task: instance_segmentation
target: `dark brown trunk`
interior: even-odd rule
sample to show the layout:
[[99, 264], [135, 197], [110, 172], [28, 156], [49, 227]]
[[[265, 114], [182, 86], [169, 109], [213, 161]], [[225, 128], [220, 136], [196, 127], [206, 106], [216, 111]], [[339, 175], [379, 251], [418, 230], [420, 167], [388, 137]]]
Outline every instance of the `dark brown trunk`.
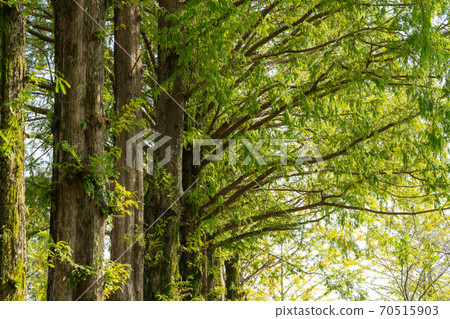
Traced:
[[[110, 297], [110, 300], [143, 300], [143, 282], [144, 250], [138, 242], [134, 243], [133, 237], [142, 234], [143, 226], [143, 172], [132, 168], [126, 168], [126, 141], [138, 133], [140, 129], [136, 128], [129, 131], [123, 131], [116, 137], [116, 144], [122, 151], [122, 155], [118, 163], [119, 178], [118, 182], [128, 190], [136, 194], [140, 203], [138, 208], [131, 206], [127, 208], [131, 214], [123, 218], [115, 217], [113, 221], [113, 227], [111, 235], [111, 260], [131, 265], [132, 270], [125, 286]], [[141, 85], [142, 69], [140, 43], [140, 26], [141, 16], [139, 4], [132, 4], [130, 0], [129, 3], [121, 4], [120, 8], [116, 8], [114, 18], [115, 31], [114, 66], [115, 82], [114, 87], [116, 110], [120, 115], [133, 101], [141, 97]], [[141, 111], [136, 111], [136, 119], [142, 119]]]
[[[179, 280], [178, 264], [180, 253], [180, 243], [179, 232], [181, 213], [181, 204], [179, 199], [183, 193], [182, 180], [182, 160], [185, 98], [184, 91], [183, 77], [179, 64], [179, 57], [175, 52], [174, 48], [161, 44], [158, 50], [158, 83], [164, 83], [176, 74], [170, 85], [165, 87], [170, 96], [164, 92], [160, 93], [156, 107], [156, 131], [163, 136], [167, 136], [172, 139], [155, 153], [159, 159], [165, 158], [165, 151], [167, 147], [171, 147], [171, 159], [163, 168], [156, 173], [154, 178], [150, 178], [150, 184], [145, 201], [145, 224], [147, 228], [152, 225], [153, 229], [149, 231], [150, 235], [147, 240], [147, 257], [144, 284], [144, 300], [158, 300], [158, 294], [170, 299], [179, 299], [177, 288]], [[163, 13], [158, 22], [160, 30], [171, 27], [173, 22], [166, 19], [167, 15], [175, 12], [181, 8], [183, 2], [176, 0], [160, 0], [159, 4]], [[157, 184], [162, 177], [170, 178], [170, 186], [162, 190]], [[155, 229], [161, 229], [162, 234], [156, 235]]]
[[[200, 250], [200, 246], [198, 251], [189, 249], [191, 236], [196, 232], [200, 219], [197, 203], [188, 199], [183, 202], [183, 218], [180, 227], [180, 244], [182, 248], [179, 263], [179, 268], [181, 280], [189, 283], [189, 295], [184, 298], [188, 300], [192, 299], [203, 298], [203, 286], [202, 282], [203, 278], [202, 271], [203, 267], [204, 255]], [[196, 180], [198, 176], [198, 167], [193, 165], [193, 155], [192, 150], [185, 149], [183, 153], [183, 188], [188, 189]]]
[[204, 299], [209, 301], [214, 300], [213, 294], [215, 286], [214, 274], [215, 256], [215, 248], [212, 244], [210, 245], [205, 244], [205, 255], [203, 271], [203, 293]]
[[24, 169], [24, 128], [23, 103], [20, 99], [20, 94], [24, 87], [24, 80], [26, 71], [25, 56], [25, 20], [21, 13], [22, 6], [9, 6], [5, 4], [0, 4], [0, 150], [0, 300], [26, 300], [26, 265], [25, 234]]
[[[55, 22], [55, 59], [56, 69], [71, 86], [66, 94], [56, 93], [54, 133], [54, 164], [53, 179], [54, 187], [50, 234], [54, 242], [66, 241], [73, 250], [73, 259], [75, 263], [84, 267], [91, 267], [93, 274], [88, 275], [80, 269], [75, 269], [67, 263], [56, 258], [53, 268], [49, 268], [48, 300], [103, 300], [103, 264], [105, 225], [104, 211], [99, 203], [103, 195], [92, 177], [91, 158], [103, 156], [105, 136], [103, 98], [104, 48], [102, 35], [106, 17], [106, 0], [89, 1], [53, 0]], [[63, 145], [74, 147], [80, 163], [74, 157]], [[88, 194], [85, 188], [90, 181], [94, 187], [94, 194]]]
[[233, 301], [242, 300], [243, 296], [241, 290], [241, 281], [239, 267], [239, 256], [236, 252], [229, 260], [225, 261], [225, 267], [226, 275], [225, 279], [226, 285], [226, 299]]

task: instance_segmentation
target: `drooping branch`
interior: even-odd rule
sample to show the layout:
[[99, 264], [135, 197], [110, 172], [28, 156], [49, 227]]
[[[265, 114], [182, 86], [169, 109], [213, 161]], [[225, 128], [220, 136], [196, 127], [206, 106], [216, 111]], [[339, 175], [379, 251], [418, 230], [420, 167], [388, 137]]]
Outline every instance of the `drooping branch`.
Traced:
[[381, 215], [398, 216], [412, 216], [421, 215], [434, 212], [438, 212], [445, 211], [450, 209], [450, 206], [443, 205], [445, 206], [442, 207], [433, 209], [418, 211], [417, 212], [413, 211], [409, 212], [405, 211], [391, 211], [393, 212], [371, 209], [369, 208], [353, 206], [333, 203], [328, 203], [324, 202], [321, 206], [327, 207], [331, 207], [345, 209], [357, 211], [363, 211]]
[[49, 43], [53, 43], [55, 42], [54, 38], [52, 38], [43, 34], [40, 33], [32, 29], [27, 30], [28, 33], [44, 41]]
[[315, 219], [302, 222], [298, 222], [293, 224], [277, 226], [272, 226], [264, 227], [258, 230], [254, 230], [249, 232], [243, 233], [233, 237], [228, 238], [219, 243], [218, 246], [225, 246], [242, 240], [248, 238], [260, 235], [265, 233], [276, 232], [290, 231], [297, 230], [301, 230], [303, 225], [314, 223], [317, 223], [329, 216], [332, 213], [328, 213], [321, 217]]
[[240, 222], [233, 221], [227, 224], [220, 230], [212, 235], [211, 238], [214, 238], [219, 235], [238, 228], [242, 224], [247, 225], [251, 224], [271, 218], [283, 216], [298, 212], [307, 210], [311, 210], [319, 207], [324, 203], [321, 201], [316, 203], [294, 208], [287, 209], [285, 210], [273, 211], [263, 214], [259, 215], [255, 215], [247, 218], [244, 221]]
[[323, 161], [327, 161], [348, 153], [349, 150], [357, 145], [362, 143], [372, 138], [377, 135], [386, 131], [396, 126], [404, 123], [415, 118], [420, 115], [420, 111], [405, 118], [388, 124], [375, 131], [372, 132], [364, 137], [361, 137], [353, 141], [346, 147], [340, 150], [324, 156], [320, 158], [316, 157], [312, 157], [311, 159], [306, 159], [305, 162], [313, 163]]
[[320, 2], [312, 8], [307, 11], [302, 17], [290, 25], [285, 25], [274, 31], [270, 34], [260, 40], [248, 49], [244, 54], [247, 57], [252, 55], [256, 50], [269, 42], [277, 36], [286, 31], [291, 27], [295, 27], [299, 25], [309, 18], [323, 3], [323, 2], [324, 1]]

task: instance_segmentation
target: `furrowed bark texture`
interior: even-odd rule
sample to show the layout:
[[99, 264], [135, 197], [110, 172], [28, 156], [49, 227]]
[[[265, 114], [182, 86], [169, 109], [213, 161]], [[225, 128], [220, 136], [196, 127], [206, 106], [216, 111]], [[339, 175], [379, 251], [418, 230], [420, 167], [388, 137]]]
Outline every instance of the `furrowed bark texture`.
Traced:
[[23, 103], [19, 101], [21, 89], [23, 91], [26, 70], [25, 55], [25, 19], [21, 14], [22, 6], [11, 7], [5, 4], [0, 4], [0, 152], [0, 300], [26, 300], [26, 257], [24, 183], [24, 130]]
[[[103, 262], [105, 227], [105, 217], [99, 201], [103, 195], [96, 189], [95, 196], [88, 195], [84, 187], [90, 173], [92, 174], [90, 157], [103, 156], [105, 137], [103, 98], [104, 51], [102, 32], [106, 16], [106, 0], [93, 1], [83, 0], [74, 1], [70, 0], [53, 0], [52, 4], [54, 9], [55, 23], [55, 59], [56, 69], [70, 85], [66, 94], [56, 93], [54, 133], [54, 164], [53, 179], [54, 187], [50, 234], [54, 242], [66, 241], [73, 250], [73, 261], [79, 265], [92, 267], [94, 273], [100, 274], [103, 269]], [[62, 262], [56, 257], [55, 268], [49, 268], [48, 300], [103, 300], [103, 277], [92, 274], [87, 276], [78, 270], [72, 275], [73, 268], [66, 262]], [[65, 143], [74, 147], [82, 168], [76, 168], [78, 161], [61, 146]]]
[[[147, 260], [145, 265], [144, 286], [144, 300], [157, 300], [159, 294], [171, 299], [178, 299], [176, 284], [179, 280], [178, 264], [180, 253], [180, 239], [179, 233], [181, 213], [181, 207], [179, 199], [183, 193], [182, 176], [183, 133], [184, 125], [184, 110], [185, 100], [183, 78], [178, 62], [179, 57], [172, 48], [161, 46], [158, 49], [158, 83], [164, 83], [175, 74], [176, 74], [167, 92], [171, 95], [161, 92], [156, 105], [156, 131], [163, 136], [171, 137], [170, 141], [161, 147], [155, 154], [161, 159], [165, 158], [166, 149], [170, 146], [171, 154], [170, 162], [163, 167], [163, 175], [170, 178], [170, 187], [162, 190], [157, 184], [157, 177], [150, 180], [150, 186], [145, 199], [145, 224], [147, 228], [157, 221], [152, 230], [160, 228], [164, 234], [156, 236], [154, 231], [147, 241]], [[158, 21], [159, 29], [170, 28], [173, 22], [168, 19], [165, 13], [172, 14], [181, 8], [182, 2], [175, 0], [160, 0], [159, 4], [164, 12]]]
[[[125, 300], [143, 300], [143, 283], [144, 249], [139, 242], [134, 243], [134, 238], [142, 233], [143, 227], [143, 172], [135, 169], [126, 167], [126, 141], [138, 133], [139, 129], [121, 132], [116, 139], [116, 144], [123, 152], [117, 166], [120, 173], [118, 182], [128, 190], [136, 194], [140, 203], [137, 209], [133, 206], [128, 208], [131, 214], [124, 217], [117, 217], [113, 219], [113, 227], [111, 235], [111, 259], [121, 263], [130, 264], [132, 269], [127, 284], [113, 294], [109, 299], [118, 301]], [[116, 8], [114, 21], [115, 27], [114, 67], [115, 81], [114, 88], [115, 94], [116, 112], [123, 112], [125, 107], [141, 96], [141, 87], [142, 69], [140, 45], [140, 28], [141, 16], [139, 4], [130, 3], [122, 4], [120, 8]], [[142, 119], [141, 111], [136, 111], [136, 119]]]

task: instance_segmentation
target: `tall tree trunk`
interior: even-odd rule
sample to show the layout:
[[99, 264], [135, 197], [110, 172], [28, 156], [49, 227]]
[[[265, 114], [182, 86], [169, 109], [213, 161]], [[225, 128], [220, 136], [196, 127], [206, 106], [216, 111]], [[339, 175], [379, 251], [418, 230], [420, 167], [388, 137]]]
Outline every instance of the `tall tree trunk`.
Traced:
[[[200, 214], [198, 205], [195, 200], [190, 200], [188, 196], [183, 202], [182, 219], [180, 225], [180, 245], [181, 249], [179, 261], [179, 266], [180, 280], [184, 282], [188, 282], [189, 288], [189, 295], [185, 296], [186, 300], [203, 298], [205, 300], [225, 300], [225, 294], [216, 295], [216, 287], [221, 286], [225, 287], [225, 277], [222, 262], [216, 255], [216, 247], [205, 234], [201, 240], [193, 240], [192, 236], [196, 236], [199, 225], [203, 216]], [[193, 150], [185, 148], [183, 154], [183, 188], [187, 189], [193, 185], [199, 176], [199, 167], [193, 164]], [[201, 242], [201, 247], [192, 247], [191, 242]]]
[[205, 245], [204, 249], [205, 251], [204, 255], [205, 255], [203, 271], [203, 293], [204, 299], [210, 301], [215, 300], [213, 294], [215, 287], [214, 269], [215, 263], [215, 248], [212, 243], [208, 245], [205, 239]]
[[[163, 136], [167, 136], [172, 139], [157, 151], [159, 159], [165, 158], [165, 151], [169, 146], [171, 150], [171, 159], [150, 181], [150, 185], [145, 200], [145, 210], [144, 214], [146, 227], [150, 226], [157, 221], [153, 227], [162, 231], [163, 235], [157, 235], [153, 230], [147, 241], [148, 259], [146, 263], [144, 279], [144, 300], [157, 300], [159, 293], [170, 299], [179, 299], [176, 284], [179, 280], [178, 264], [180, 253], [180, 243], [179, 232], [181, 213], [181, 203], [177, 200], [183, 194], [182, 177], [182, 163], [185, 97], [183, 79], [179, 64], [179, 57], [175, 52], [174, 48], [160, 45], [158, 49], [158, 82], [162, 84], [175, 75], [167, 90], [171, 96], [161, 91], [156, 106], [156, 131]], [[159, 5], [163, 10], [158, 22], [159, 30], [169, 29], [173, 22], [167, 19], [167, 13], [171, 14], [180, 9], [183, 4], [180, 0], [160, 0]], [[162, 178], [157, 174], [162, 174], [171, 180], [168, 188], [162, 189], [157, 184], [157, 179]]]
[[[211, 242], [205, 235], [204, 242], [204, 263], [202, 271], [203, 276], [202, 281], [202, 291], [204, 299], [210, 301], [224, 301], [226, 296], [225, 297], [226, 282], [225, 278], [223, 261], [217, 255], [221, 248], [217, 248], [213, 242]], [[222, 292], [217, 288], [222, 287]]]
[[[202, 271], [204, 267], [204, 254], [199, 250], [189, 248], [191, 237], [199, 225], [200, 218], [197, 203], [188, 199], [183, 202], [183, 218], [180, 227], [180, 242], [181, 250], [179, 264], [179, 269], [181, 280], [189, 283], [190, 294], [184, 299], [203, 298], [203, 275]], [[193, 165], [193, 153], [191, 149], [185, 149], [183, 153], [183, 188], [187, 189], [195, 182], [198, 177], [198, 167]], [[203, 238], [202, 240], [205, 245]]]
[[[113, 221], [113, 227], [111, 235], [111, 259], [131, 265], [132, 271], [126, 285], [111, 296], [109, 300], [143, 300], [143, 282], [144, 252], [142, 247], [137, 242], [128, 250], [129, 246], [134, 242], [133, 237], [143, 231], [143, 172], [132, 168], [126, 168], [126, 141], [138, 133], [138, 128], [132, 130], [121, 132], [116, 139], [116, 146], [123, 150], [122, 155], [118, 163], [119, 177], [119, 183], [129, 191], [135, 192], [140, 203], [138, 208], [128, 207], [131, 214], [122, 218], [116, 217]], [[115, 9], [114, 21], [115, 29], [114, 67], [115, 81], [114, 88], [115, 95], [116, 111], [120, 113], [133, 101], [141, 96], [141, 68], [142, 70], [140, 43], [140, 28], [141, 16], [139, 4], [132, 4], [132, 0]], [[137, 111], [136, 118], [141, 120], [142, 116], [141, 111]]]
[[25, 58], [25, 18], [21, 15], [22, 5], [10, 6], [0, 3], [0, 152], [0, 300], [26, 300], [26, 294], [26, 264], [25, 235], [24, 168], [24, 131], [23, 104], [20, 100], [20, 94], [24, 87], [25, 72], [26, 67]]
[[229, 260], [225, 261], [226, 279], [225, 277], [226, 287], [226, 299], [233, 301], [242, 300], [243, 297], [241, 285], [241, 280], [239, 268], [239, 254], [235, 252]]
[[[103, 98], [104, 52], [102, 31], [106, 18], [106, 0], [89, 1], [55, 0], [52, 3], [54, 9], [55, 23], [55, 59], [56, 69], [72, 87], [64, 94], [56, 94], [54, 133], [54, 164], [53, 179], [54, 187], [50, 234], [54, 242], [65, 241], [72, 248], [74, 262], [83, 267], [91, 267], [92, 274], [87, 273], [81, 268], [75, 269], [67, 263], [56, 258], [55, 267], [49, 269], [48, 300], [103, 300], [103, 277], [99, 275], [103, 269], [104, 238], [105, 234], [105, 216], [99, 201], [103, 195], [93, 177], [92, 158], [103, 156], [105, 137]], [[84, 186], [90, 183], [94, 184], [94, 194], [88, 194]], [[67, 150], [67, 145], [75, 148], [79, 161]]]

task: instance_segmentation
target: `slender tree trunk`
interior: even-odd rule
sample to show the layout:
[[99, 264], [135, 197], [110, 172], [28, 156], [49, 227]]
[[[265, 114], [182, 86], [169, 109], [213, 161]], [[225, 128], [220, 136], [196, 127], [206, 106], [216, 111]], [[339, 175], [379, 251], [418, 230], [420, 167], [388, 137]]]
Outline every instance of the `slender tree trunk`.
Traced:
[[[220, 249], [215, 246], [214, 243], [209, 241], [205, 235], [204, 242], [204, 254], [203, 258], [204, 264], [202, 270], [202, 292], [204, 300], [213, 301], [224, 301], [226, 296], [225, 297], [226, 282], [225, 278], [223, 261], [217, 255]], [[222, 286], [223, 290], [221, 293], [217, 288]]]
[[215, 286], [214, 270], [215, 262], [215, 248], [213, 244], [207, 245], [205, 239], [205, 257], [204, 261], [205, 261], [203, 269], [203, 293], [204, 299], [210, 301], [215, 300], [213, 294]]
[[0, 300], [26, 300], [26, 257], [24, 183], [24, 131], [23, 104], [20, 100], [20, 94], [24, 87], [25, 72], [26, 67], [25, 60], [25, 18], [21, 15], [22, 5], [11, 7], [5, 4], [0, 4], [0, 152]]
[[225, 261], [226, 279], [225, 277], [226, 287], [226, 299], [233, 301], [242, 300], [243, 296], [241, 290], [241, 281], [239, 267], [239, 256], [236, 252], [229, 260]]
[[[216, 295], [215, 290], [218, 285], [225, 287], [225, 278], [222, 261], [216, 257], [216, 248], [205, 235], [201, 240], [201, 246], [196, 249], [191, 247], [192, 237], [196, 234], [202, 218], [197, 203], [193, 200], [186, 198], [183, 203], [182, 219], [180, 225], [180, 243], [181, 249], [179, 263], [180, 280], [189, 283], [189, 294], [185, 298], [186, 300], [203, 298], [205, 300], [225, 300], [225, 294]], [[191, 149], [185, 149], [183, 153], [183, 188], [188, 189], [194, 184], [199, 175], [198, 166], [193, 165], [193, 153]]]
[[[118, 217], [114, 218], [111, 236], [111, 259], [121, 263], [131, 264], [132, 271], [126, 285], [111, 296], [109, 300], [143, 300], [143, 283], [144, 249], [137, 243], [130, 248], [130, 244], [134, 243], [133, 237], [142, 233], [143, 225], [143, 172], [132, 168], [126, 168], [126, 142], [139, 132], [137, 128], [132, 130], [121, 132], [116, 139], [116, 144], [122, 151], [122, 156], [118, 162], [119, 178], [119, 183], [129, 191], [135, 192], [140, 203], [138, 208], [132, 207], [128, 208], [131, 214], [122, 218]], [[142, 68], [140, 44], [140, 27], [141, 17], [139, 4], [134, 4], [130, 1], [115, 9], [114, 21], [115, 29], [114, 67], [115, 81], [114, 87], [115, 95], [116, 111], [120, 113], [133, 101], [141, 96], [141, 72]], [[141, 111], [137, 111], [136, 118], [141, 120], [142, 116]]]
[[[184, 191], [192, 187], [198, 175], [198, 171], [192, 162], [192, 150], [183, 150], [183, 133], [185, 126], [184, 115], [185, 96], [182, 71], [179, 64], [179, 58], [173, 47], [165, 47], [163, 43], [158, 50], [158, 82], [163, 85], [169, 79], [173, 79], [169, 85], [167, 91], [171, 96], [161, 91], [156, 106], [156, 131], [163, 136], [168, 136], [172, 139], [156, 152], [160, 160], [165, 157], [166, 148], [171, 147], [171, 161], [149, 179], [150, 185], [145, 197], [145, 228], [153, 225], [147, 240], [147, 251], [144, 280], [144, 300], [157, 300], [159, 295], [169, 299], [183, 299], [204, 298], [208, 300], [218, 299], [213, 295], [215, 284], [214, 274], [208, 271], [217, 266], [214, 254], [215, 248], [211, 246], [207, 247], [204, 241], [205, 252], [188, 250], [190, 237], [199, 225], [200, 217], [196, 205], [183, 195]], [[184, 1], [174, 0], [160, 0], [159, 4], [164, 13], [173, 14], [182, 7]], [[168, 20], [166, 14], [162, 14], [159, 20], [159, 30], [168, 29], [173, 25], [174, 19]], [[170, 180], [169, 187], [161, 188], [161, 179]], [[178, 284], [182, 282], [183, 287], [179, 289]]]
[[[105, 136], [103, 100], [104, 50], [102, 31], [106, 17], [106, 0], [93, 1], [83, 0], [53, 0], [55, 22], [55, 59], [56, 69], [72, 87], [64, 94], [56, 94], [54, 133], [54, 168], [53, 175], [54, 191], [50, 233], [54, 242], [65, 241], [72, 247], [74, 262], [84, 267], [91, 267], [92, 274], [88, 274], [81, 269], [74, 269], [68, 263], [55, 258], [55, 268], [49, 268], [48, 300], [103, 300], [103, 276], [98, 275], [103, 271], [103, 262], [105, 227], [105, 214], [99, 202], [103, 195], [94, 179], [91, 158], [103, 156]], [[67, 145], [74, 147], [78, 160], [67, 150]], [[94, 186], [94, 194], [88, 194], [86, 188], [89, 183]]]
[[[200, 218], [197, 203], [188, 199], [183, 202], [183, 215], [182, 223], [180, 226], [180, 239], [181, 251], [179, 265], [180, 276], [182, 281], [189, 282], [190, 294], [186, 299], [201, 298], [203, 297], [203, 275], [202, 273], [204, 257], [201, 251], [197, 251], [189, 249], [191, 236], [195, 231], [199, 225]], [[192, 150], [185, 149], [183, 153], [183, 188], [188, 189], [196, 180], [198, 176], [198, 171], [197, 167], [193, 165], [193, 155]]]
[[[170, 146], [171, 160], [150, 180], [150, 184], [145, 201], [145, 223], [147, 227], [156, 222], [147, 241], [147, 249], [148, 255], [145, 270], [144, 287], [144, 300], [156, 300], [160, 294], [170, 299], [175, 299], [179, 298], [177, 291], [176, 284], [179, 280], [178, 264], [180, 253], [180, 243], [179, 232], [181, 213], [181, 205], [178, 199], [183, 194], [182, 177], [182, 164], [184, 117], [184, 110], [185, 100], [183, 78], [179, 64], [179, 57], [172, 48], [160, 45], [158, 52], [158, 83], [164, 83], [175, 75], [167, 91], [171, 96], [163, 92], [159, 95], [156, 107], [156, 131], [163, 136], [167, 136], [172, 139], [157, 151], [157, 156], [161, 159], [165, 158], [165, 150]], [[180, 0], [160, 0], [159, 4], [163, 12], [158, 22], [160, 30], [171, 28], [172, 22], [166, 19], [166, 13], [173, 13], [180, 9], [183, 4]], [[157, 183], [161, 178], [160, 173], [170, 180], [169, 187], [162, 189]], [[162, 230], [162, 235], [156, 235], [155, 229]]]

